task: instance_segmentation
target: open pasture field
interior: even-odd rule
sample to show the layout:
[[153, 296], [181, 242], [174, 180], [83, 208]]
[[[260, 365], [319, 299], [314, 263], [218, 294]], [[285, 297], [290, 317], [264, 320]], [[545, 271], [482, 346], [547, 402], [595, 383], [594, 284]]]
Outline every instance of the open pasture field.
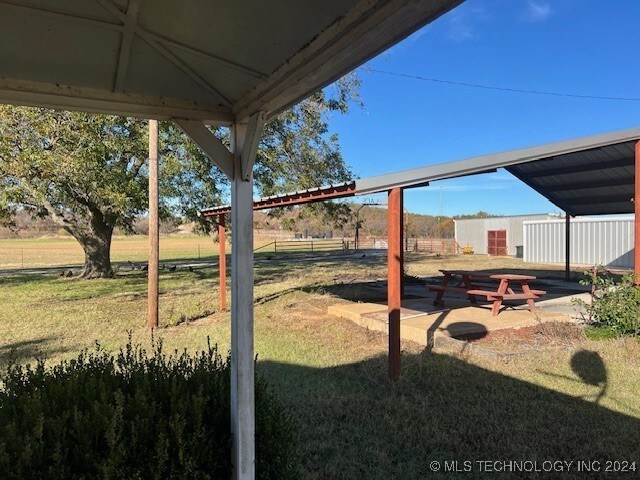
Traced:
[[[596, 341], [577, 335], [562, 340], [564, 347], [540, 352], [505, 363], [432, 352], [409, 342], [403, 344], [403, 377], [396, 383], [387, 380], [387, 337], [326, 313], [328, 305], [361, 296], [360, 283], [386, 275], [386, 257], [378, 255], [332, 255], [303, 259], [262, 258], [256, 263], [255, 298], [255, 339], [259, 374], [265, 376], [291, 416], [296, 428], [300, 477], [310, 479], [489, 478], [477, 470], [469, 473], [431, 472], [431, 462], [491, 460], [640, 460], [640, 344], [635, 339]], [[140, 271], [120, 273], [115, 279], [82, 281], [50, 275], [0, 275], [0, 368], [12, 361], [31, 364], [36, 356], [52, 361], [69, 358], [97, 342], [112, 351], [125, 344], [130, 331], [135, 342], [150, 345], [150, 333], [144, 327], [146, 311], [146, 279]], [[160, 274], [160, 326], [154, 337], [163, 341], [166, 351], [204, 349], [208, 337], [225, 353], [230, 345], [229, 313], [217, 311], [217, 268], [194, 269]], [[411, 254], [407, 256], [409, 275], [434, 275], [441, 268], [522, 270], [530, 267], [519, 260], [481, 257], [437, 257]], [[595, 371], [590, 362], [596, 354], [603, 361], [604, 371], [590, 377], [583, 372]], [[562, 276], [561, 268], [536, 266], [538, 274]], [[573, 471], [553, 478], [585, 478], [584, 474]], [[175, 244], [174, 256], [189, 243], [195, 239]], [[635, 478], [633, 473], [615, 478]]]
[[[26, 268], [33, 268], [81, 265], [84, 260], [84, 254], [81, 247], [75, 239], [65, 236], [54, 238], [20, 239], [0, 239], [0, 270]], [[214, 249], [217, 254], [217, 245], [213, 242], [212, 237], [189, 235], [170, 235], [161, 237], [160, 246], [160, 259], [165, 260], [198, 259], [213, 259]], [[148, 257], [148, 240], [146, 236], [116, 236], [113, 240], [111, 254], [112, 262], [116, 263], [137, 262], [144, 262]]]
[[[71, 237], [63, 236], [54, 238], [48, 237], [32, 239], [0, 239], [0, 271], [5, 270], [71, 266], [81, 266], [84, 260], [84, 253], [77, 241]], [[160, 261], [212, 261], [219, 250], [212, 236], [186, 235], [173, 234], [160, 236]], [[148, 237], [139, 235], [133, 236], [115, 236], [112, 243], [111, 258], [114, 265], [130, 262], [142, 263], [147, 261], [148, 255]], [[270, 243], [270, 239], [257, 238], [255, 242], [256, 247]], [[227, 245], [228, 253], [232, 247]]]

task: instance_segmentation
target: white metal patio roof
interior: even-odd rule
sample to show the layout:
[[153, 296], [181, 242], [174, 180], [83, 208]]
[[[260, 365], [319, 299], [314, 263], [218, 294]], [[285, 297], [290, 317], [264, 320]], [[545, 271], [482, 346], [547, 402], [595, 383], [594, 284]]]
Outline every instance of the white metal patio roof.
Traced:
[[176, 117], [203, 120], [209, 123], [229, 123], [262, 110], [272, 116], [331, 82], [459, 4], [463, 0], [325, 0], [321, 1], [275, 0], [264, 2], [249, 0], [153, 0], [0, 0], [0, 103], [22, 104], [165, 119]]

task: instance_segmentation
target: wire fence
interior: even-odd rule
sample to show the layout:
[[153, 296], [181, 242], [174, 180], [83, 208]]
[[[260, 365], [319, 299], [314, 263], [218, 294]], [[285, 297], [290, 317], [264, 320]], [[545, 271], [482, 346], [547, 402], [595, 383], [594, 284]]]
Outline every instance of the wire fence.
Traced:
[[[405, 238], [404, 243], [404, 251], [409, 252], [437, 253], [444, 254], [452, 254], [459, 253], [459, 248], [454, 239], [436, 238]], [[388, 242], [386, 237], [379, 238], [371, 237], [366, 238], [361, 238], [356, 241], [355, 239], [344, 239], [346, 249], [350, 250], [377, 249], [386, 250], [388, 247]]]
[[[13, 240], [9, 246], [0, 241], [0, 270], [23, 270], [64, 266], [81, 266], [84, 261], [84, 252], [78, 243], [73, 240], [44, 240], [34, 241], [24, 240], [24, 246]], [[320, 239], [272, 239], [262, 238], [256, 241], [255, 255], [268, 254], [337, 252], [341, 251], [371, 249], [378, 250], [386, 250], [388, 246], [387, 238], [362, 237], [357, 244], [354, 238]], [[218, 253], [218, 244], [204, 237], [188, 238], [183, 239], [172, 237], [160, 240], [160, 262], [216, 261]], [[118, 239], [112, 244], [111, 259], [113, 264], [144, 263], [148, 258], [148, 245], [145, 237], [133, 240], [127, 239]], [[457, 253], [457, 247], [453, 239], [426, 238], [407, 238], [404, 243], [405, 251], [410, 252], [443, 253]], [[231, 240], [226, 251], [231, 252]]]
[[316, 252], [337, 251], [346, 250], [346, 245], [343, 239], [322, 239], [300, 240], [276, 240], [255, 248], [254, 252], [259, 253], [269, 252], [272, 253], [288, 253], [307, 252], [311, 253]]
[[[66, 245], [60, 245], [57, 241], [50, 245], [43, 241], [33, 245], [26, 242], [26, 247], [5, 247], [0, 241], [0, 270], [23, 270], [63, 266], [78, 266], [84, 264], [84, 253], [80, 245], [73, 241]], [[160, 259], [166, 261], [213, 260], [217, 252], [217, 245], [203, 239], [200, 243], [186, 242], [182, 245], [172, 242], [163, 248], [161, 239]], [[124, 243], [124, 245], [115, 243], [111, 251], [111, 260], [114, 265], [130, 262], [144, 263], [148, 260], [149, 249], [145, 241]]]

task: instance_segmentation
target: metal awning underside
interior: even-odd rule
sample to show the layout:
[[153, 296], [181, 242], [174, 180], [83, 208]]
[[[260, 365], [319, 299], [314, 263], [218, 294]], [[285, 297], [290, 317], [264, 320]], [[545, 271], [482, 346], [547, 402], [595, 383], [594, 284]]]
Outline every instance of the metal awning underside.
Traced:
[[633, 203], [635, 174], [634, 161], [634, 149], [636, 140], [624, 142], [557, 156], [542, 160], [506, 167], [506, 170], [540, 193], [557, 206], [571, 215], [587, 215], [633, 213], [635, 208]]
[[476, 174], [499, 168], [504, 168], [560, 208], [572, 215], [586, 215], [631, 213], [635, 210], [633, 205], [635, 169], [634, 164], [634, 145], [640, 138], [640, 128], [636, 128], [577, 139], [466, 159], [459, 161], [418, 168], [374, 177], [357, 181], [357, 195], [382, 191], [397, 187], [412, 188], [428, 182]]
[[0, 0], [0, 103], [42, 106], [163, 119], [186, 118], [213, 123], [231, 123], [263, 110], [270, 117], [325, 86], [459, 4], [461, 0], [331, 0], [316, 1], [282, 0], [261, 1], [249, 0]]

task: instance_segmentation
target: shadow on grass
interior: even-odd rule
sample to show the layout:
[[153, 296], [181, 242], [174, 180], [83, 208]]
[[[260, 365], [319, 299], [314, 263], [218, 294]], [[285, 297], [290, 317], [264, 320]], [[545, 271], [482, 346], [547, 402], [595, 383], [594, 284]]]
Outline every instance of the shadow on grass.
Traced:
[[35, 364], [38, 358], [46, 359], [51, 356], [66, 352], [68, 349], [58, 347], [54, 346], [55, 337], [51, 336], [16, 342], [3, 345], [0, 345], [0, 369], [4, 370], [10, 363], [20, 364], [25, 363]]
[[[425, 351], [419, 355], [403, 355], [403, 376], [396, 382], [387, 381], [387, 356], [380, 356], [356, 363], [328, 368], [315, 368], [267, 361], [259, 362], [258, 369], [267, 378], [289, 410], [297, 428], [302, 478], [361, 478], [374, 479], [403, 478], [488, 478], [475, 465], [471, 473], [431, 472], [431, 462], [491, 460], [503, 461], [588, 460], [616, 460], [637, 461], [640, 457], [640, 420], [600, 406], [597, 402], [571, 396], [475, 366], [459, 358]], [[585, 478], [574, 467], [573, 471], [562, 474], [562, 478]], [[583, 354], [575, 363], [581, 363], [587, 356]], [[510, 478], [523, 478], [514, 473]]]

